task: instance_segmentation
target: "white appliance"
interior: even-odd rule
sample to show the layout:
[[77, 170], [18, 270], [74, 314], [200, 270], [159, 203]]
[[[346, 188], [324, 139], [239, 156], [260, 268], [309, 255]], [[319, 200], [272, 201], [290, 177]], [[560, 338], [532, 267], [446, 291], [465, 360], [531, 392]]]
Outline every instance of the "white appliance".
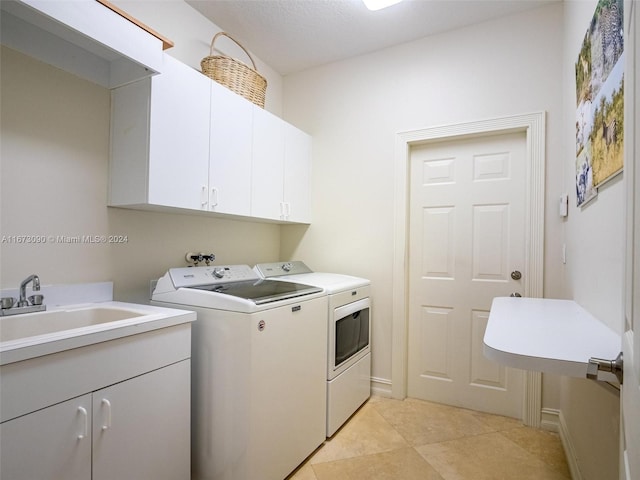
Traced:
[[339, 274], [314, 272], [301, 261], [257, 264], [254, 269], [262, 278], [292, 282], [296, 282], [323, 288], [328, 296], [328, 310], [325, 316], [328, 322], [327, 363], [327, 409], [326, 436], [331, 437], [344, 423], [370, 396], [371, 360], [370, 346], [371, 316], [370, 281], [362, 278]]
[[152, 304], [187, 309], [198, 313], [192, 329], [192, 479], [197, 480], [282, 480], [325, 440], [327, 332], [326, 323], [327, 297], [321, 288], [295, 283], [263, 280], [248, 265], [172, 268], [159, 280], [152, 296]]

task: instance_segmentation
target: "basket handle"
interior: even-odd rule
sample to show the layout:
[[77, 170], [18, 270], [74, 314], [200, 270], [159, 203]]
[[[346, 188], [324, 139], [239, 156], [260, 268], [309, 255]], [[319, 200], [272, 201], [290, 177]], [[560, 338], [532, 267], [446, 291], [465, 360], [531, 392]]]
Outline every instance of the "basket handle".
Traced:
[[252, 57], [248, 51], [235, 39], [225, 32], [221, 31], [215, 35], [212, 39], [210, 47], [210, 55], [213, 55], [214, 48], [214, 44], [216, 40], [219, 36], [226, 36], [242, 49], [246, 54], [250, 60], [252, 64], [255, 71], [257, 71], [256, 65]]

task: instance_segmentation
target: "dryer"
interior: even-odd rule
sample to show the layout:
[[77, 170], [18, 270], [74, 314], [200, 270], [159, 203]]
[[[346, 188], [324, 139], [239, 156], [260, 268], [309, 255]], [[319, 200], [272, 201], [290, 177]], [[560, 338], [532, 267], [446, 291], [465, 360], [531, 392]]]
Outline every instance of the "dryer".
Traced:
[[326, 439], [326, 325], [327, 297], [322, 288], [298, 283], [263, 280], [247, 265], [177, 268], [170, 269], [158, 282], [152, 296], [152, 304], [187, 309], [198, 313], [192, 332], [192, 479], [197, 480], [282, 480]]
[[370, 397], [371, 367], [371, 316], [370, 281], [363, 278], [340, 274], [314, 272], [301, 261], [256, 264], [254, 269], [262, 278], [311, 285], [324, 289], [328, 297], [328, 306], [325, 318], [327, 325], [327, 352], [326, 385], [327, 407], [326, 436], [331, 437], [358, 408]]

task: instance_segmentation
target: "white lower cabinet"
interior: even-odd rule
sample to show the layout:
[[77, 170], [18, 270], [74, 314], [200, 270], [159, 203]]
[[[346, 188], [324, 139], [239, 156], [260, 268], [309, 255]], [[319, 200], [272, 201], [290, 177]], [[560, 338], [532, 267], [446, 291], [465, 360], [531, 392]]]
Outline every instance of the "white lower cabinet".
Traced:
[[0, 424], [0, 478], [15, 480], [55, 480], [59, 479], [72, 480], [91, 480], [91, 393], [35, 412], [4, 423]]
[[185, 360], [93, 393], [93, 480], [151, 479], [158, 480], [189, 479], [190, 472], [190, 360]]
[[191, 324], [184, 323], [123, 337], [0, 365], [0, 419], [0, 480], [190, 480]]
[[0, 425], [0, 478], [15, 480], [107, 480], [144, 479], [165, 480], [188, 479], [190, 475], [190, 396], [189, 392], [190, 360], [180, 362], [77, 398], [17, 418]]

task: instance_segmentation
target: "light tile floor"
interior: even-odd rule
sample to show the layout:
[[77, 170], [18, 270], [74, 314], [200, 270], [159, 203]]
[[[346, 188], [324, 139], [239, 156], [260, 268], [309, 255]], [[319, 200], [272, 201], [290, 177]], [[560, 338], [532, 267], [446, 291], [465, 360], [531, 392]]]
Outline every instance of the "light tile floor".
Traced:
[[558, 434], [523, 426], [518, 420], [412, 399], [400, 400], [372, 397], [332, 438], [328, 440], [295, 472], [290, 476], [289, 480], [556, 480], [566, 480], [571, 478]]

